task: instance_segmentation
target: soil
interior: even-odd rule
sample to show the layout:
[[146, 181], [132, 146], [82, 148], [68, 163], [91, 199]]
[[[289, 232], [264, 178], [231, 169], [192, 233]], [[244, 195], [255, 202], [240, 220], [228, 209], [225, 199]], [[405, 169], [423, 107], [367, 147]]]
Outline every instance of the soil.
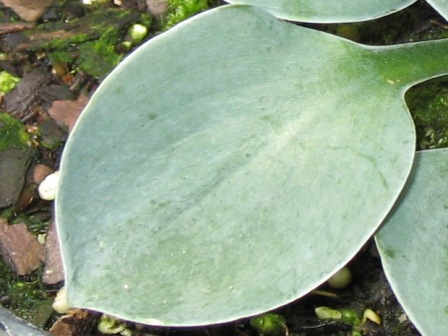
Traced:
[[[40, 199], [36, 189], [43, 177], [58, 168], [61, 153], [69, 131], [84, 105], [103, 79], [123, 57], [139, 45], [127, 47], [122, 42], [129, 41], [128, 28], [136, 22], [151, 27], [145, 41], [160, 33], [164, 28], [166, 9], [160, 10], [155, 1], [130, 0], [116, 6], [112, 1], [90, 7], [75, 1], [57, 1], [47, 6], [39, 17], [26, 22], [12, 10], [0, 4], [0, 69], [22, 79], [20, 86], [3, 96], [1, 108], [10, 116], [21, 123], [26, 131], [27, 156], [17, 169], [8, 169], [20, 174], [1, 178], [17, 181], [20, 187], [17, 194], [3, 202], [0, 217], [10, 223], [24, 223], [35, 238], [46, 234], [53, 217], [51, 202]], [[399, 306], [385, 278], [373, 241], [370, 241], [349, 265], [353, 275], [353, 281], [346, 289], [334, 290], [325, 285], [320, 288], [325, 295], [313, 293], [276, 311], [285, 318], [287, 327], [280, 334], [308, 336], [313, 335], [352, 335], [352, 325], [336, 321], [324, 321], [317, 319], [313, 309], [322, 306], [353, 309], [360, 315], [364, 309], [372, 309], [382, 317], [382, 324], [367, 321], [361, 328], [362, 335], [387, 335], [408, 336], [419, 335]], [[385, 18], [366, 23], [343, 25], [306, 25], [340, 35], [368, 44], [388, 44], [448, 37], [448, 31], [444, 20], [432, 9], [422, 1], [407, 9]], [[51, 303], [62, 282], [55, 280], [44, 282], [44, 265], [40, 263], [33, 272], [18, 272], [23, 268], [0, 262], [0, 304], [42, 328], [49, 329], [61, 316], [51, 309]], [[445, 147], [448, 143], [448, 119], [446, 109], [448, 90], [446, 78], [413, 87], [407, 95], [407, 100], [416, 123], [419, 149]], [[128, 328], [138, 335], [259, 335], [248, 319], [224, 325], [198, 328], [153, 328], [127, 324]], [[80, 327], [68, 335], [104, 335], [95, 328], [100, 315], [94, 312], [72, 313], [70, 323]], [[58, 249], [47, 249], [47, 261], [56, 254]], [[156, 8], [159, 12], [151, 18], [149, 8]], [[2, 251], [4, 259], [9, 251]], [[94, 25], [96, 29], [85, 29]], [[17, 239], [17, 246], [23, 243]]]

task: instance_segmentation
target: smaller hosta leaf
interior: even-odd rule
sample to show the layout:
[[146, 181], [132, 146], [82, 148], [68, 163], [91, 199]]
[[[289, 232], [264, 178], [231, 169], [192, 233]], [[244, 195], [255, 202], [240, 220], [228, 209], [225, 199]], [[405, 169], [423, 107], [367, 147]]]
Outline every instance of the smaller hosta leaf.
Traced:
[[398, 299], [411, 320], [423, 335], [448, 335], [448, 182], [448, 149], [439, 149], [417, 153], [413, 170], [408, 183], [390, 216], [375, 237], [386, 275]]
[[280, 18], [292, 21], [324, 23], [350, 22], [370, 20], [384, 16], [400, 10], [417, 1], [415, 0], [336, 0], [239, 0], [224, 0], [230, 3], [239, 4], [245, 4], [259, 7]]
[[426, 0], [439, 14], [445, 18], [445, 20], [448, 20], [448, 0]]

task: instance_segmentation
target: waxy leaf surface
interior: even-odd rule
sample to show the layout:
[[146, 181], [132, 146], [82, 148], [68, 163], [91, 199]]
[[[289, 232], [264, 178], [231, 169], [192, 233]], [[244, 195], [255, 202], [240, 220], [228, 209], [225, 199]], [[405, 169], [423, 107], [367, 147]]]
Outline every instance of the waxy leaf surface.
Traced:
[[[226, 0], [227, 2], [235, 4], [246, 4], [262, 8], [279, 18], [293, 21], [319, 23], [331, 23], [354, 22], [370, 20], [389, 15], [403, 9], [416, 2], [418, 0], [391, 0], [387, 1], [377, 0], [342, 0], [338, 1], [330, 0]], [[434, 9], [446, 19], [448, 18], [448, 0], [426, 0]]]
[[448, 330], [448, 186], [448, 149], [439, 149], [420, 152], [416, 155], [414, 168], [407, 185], [403, 191], [402, 195], [387, 221], [375, 237], [385, 273], [400, 303], [411, 320], [423, 335], [445, 335]]
[[415, 0], [337, 0], [339, 1], [331, 0], [224, 0], [230, 3], [237, 4], [245, 4], [259, 7], [280, 18], [293, 21], [320, 23], [352, 22], [369, 20], [381, 17], [399, 11], [417, 1]]
[[433, 8], [437, 10], [437, 12], [445, 18], [445, 20], [448, 20], [448, 0], [426, 0]]
[[405, 90], [413, 83], [439, 75], [448, 69], [446, 42], [423, 43], [384, 48], [366, 47], [333, 36], [280, 21], [264, 11], [248, 6], [231, 5], [218, 8], [200, 15], [151, 40], [122, 62], [102, 83], [76, 125], [66, 146], [61, 165], [61, 180], [56, 205], [56, 217], [65, 266], [68, 298], [71, 305], [101, 311], [129, 320], [158, 325], [190, 326], [224, 322], [260, 313], [293, 301], [319, 285], [350, 260], [376, 230], [395, 202], [410, 171], [414, 155], [414, 128], [403, 98]]

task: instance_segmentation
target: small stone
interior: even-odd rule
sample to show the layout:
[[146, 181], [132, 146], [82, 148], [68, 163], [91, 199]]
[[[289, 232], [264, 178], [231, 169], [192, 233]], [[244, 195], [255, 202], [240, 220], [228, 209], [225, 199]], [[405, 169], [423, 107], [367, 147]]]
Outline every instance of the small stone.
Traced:
[[18, 224], [9, 225], [5, 219], [0, 219], [0, 251], [6, 263], [19, 275], [26, 275], [36, 270], [44, 259], [44, 248], [32, 234], [28, 230], [26, 225], [22, 223]]
[[334, 274], [327, 282], [330, 287], [336, 289], [341, 289], [347, 287], [351, 282], [352, 278], [352, 274], [349, 268], [347, 267], [343, 267], [343, 268]]
[[0, 0], [6, 7], [10, 7], [19, 17], [26, 21], [35, 21], [41, 17], [45, 12], [56, 0], [38, 0], [40, 1], [32, 0]]
[[31, 158], [32, 152], [31, 148], [20, 149], [14, 148], [11, 148], [0, 151], [0, 208], [4, 208], [15, 204], [19, 198], [24, 185], [26, 172]]
[[43, 282], [47, 284], [55, 284], [59, 282], [64, 280], [64, 273], [62, 260], [60, 248], [56, 231], [56, 226], [53, 220], [48, 230], [46, 239], [45, 244], [45, 265], [43, 275]]
[[65, 287], [62, 287], [58, 292], [56, 296], [52, 305], [53, 309], [60, 314], [67, 314], [70, 309], [71, 308], [68, 303], [67, 298]]
[[55, 199], [59, 180], [59, 171], [57, 171], [47, 176], [41, 183], [38, 188], [39, 195], [41, 199], [49, 201], [51, 201]]
[[33, 181], [35, 184], [39, 184], [49, 175], [54, 171], [49, 167], [45, 165], [41, 164], [38, 164], [34, 167], [33, 172]]
[[149, 12], [156, 17], [159, 17], [166, 13], [166, 12], [168, 8], [168, 1], [166, 0], [146, 0], [147, 6]]

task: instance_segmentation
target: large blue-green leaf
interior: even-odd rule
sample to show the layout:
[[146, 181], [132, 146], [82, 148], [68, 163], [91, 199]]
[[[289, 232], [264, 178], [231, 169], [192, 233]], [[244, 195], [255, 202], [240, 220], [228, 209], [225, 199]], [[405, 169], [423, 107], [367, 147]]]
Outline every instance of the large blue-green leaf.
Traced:
[[[235, 4], [246, 4], [262, 8], [267, 11], [280, 18], [293, 21], [320, 23], [330, 23], [351, 22], [371, 20], [391, 14], [407, 7], [418, 0], [341, 0], [337, 1], [331, 0], [226, 0], [227, 2]], [[425, 0], [446, 19], [448, 18], [448, 0]]]
[[448, 0], [425, 0], [435, 9], [447, 20], [448, 20]]
[[148, 324], [185, 326], [218, 323], [260, 313], [295, 300], [323, 282], [354, 256], [380, 225], [401, 191], [413, 163], [415, 138], [413, 124], [402, 96], [410, 84], [448, 72], [447, 41], [431, 42], [390, 47], [366, 47], [334, 36], [285, 23], [256, 8], [236, 5], [221, 7], [202, 14], [149, 41], [120, 64], [101, 85], [78, 122], [66, 146], [61, 165], [61, 182], [56, 204], [56, 217], [65, 266], [68, 297], [72, 305], [106, 312], [119, 317]]
[[[351, 22], [369, 20], [381, 17], [398, 11], [408, 6], [418, 0], [319, 0], [226, 0], [227, 2], [235, 4], [246, 4], [256, 6], [264, 9], [276, 16], [283, 19], [294, 21], [322, 23]], [[439, 2], [444, 0], [438, 0]]]
[[398, 299], [411, 320], [423, 335], [445, 335], [448, 331], [448, 183], [448, 149], [439, 149], [417, 153], [414, 168], [403, 194], [391, 215], [379, 232], [375, 236], [378, 248], [386, 275]]

